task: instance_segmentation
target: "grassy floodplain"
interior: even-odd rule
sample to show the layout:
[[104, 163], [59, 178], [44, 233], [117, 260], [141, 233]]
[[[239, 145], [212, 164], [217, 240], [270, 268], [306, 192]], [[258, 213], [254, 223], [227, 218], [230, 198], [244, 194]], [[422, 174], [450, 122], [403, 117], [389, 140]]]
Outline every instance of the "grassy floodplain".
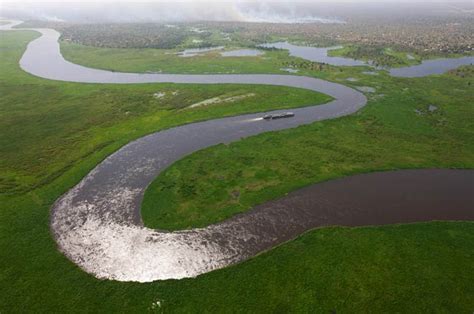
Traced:
[[[290, 89], [280, 92], [269, 87], [245, 86], [194, 86], [154, 84], [121, 86], [62, 83], [37, 79], [20, 71], [17, 62], [27, 43], [38, 35], [33, 32], [1, 32], [0, 94], [2, 154], [2, 190], [10, 193], [0, 196], [0, 312], [188, 312], [192, 311], [215, 312], [447, 312], [470, 313], [474, 307], [474, 265], [474, 224], [467, 222], [446, 222], [363, 228], [327, 228], [306, 233], [297, 239], [239, 265], [191, 279], [143, 284], [100, 281], [81, 271], [57, 251], [48, 226], [50, 206], [59, 196], [76, 183], [99, 161], [125, 143], [146, 133], [173, 125], [253, 110], [266, 98], [267, 108], [273, 108], [276, 102], [286, 107], [326, 101], [325, 97], [315, 93]], [[153, 184], [158, 188], [167, 182], [175, 185], [163, 190], [151, 188], [148, 199], [167, 194], [170, 204], [182, 197], [179, 186], [189, 177], [212, 178], [208, 183], [223, 200], [214, 199], [211, 205], [218, 211], [229, 208], [226, 196], [230, 187], [238, 186], [247, 200], [238, 210], [306, 184], [351, 173], [406, 167], [473, 167], [472, 94], [466, 85], [473, 77], [449, 75], [413, 80], [393, 79], [385, 75], [364, 76], [359, 69], [330, 69], [326, 72], [302, 72], [357, 86], [371, 86], [377, 88], [367, 107], [357, 115], [272, 134], [265, 134], [226, 146], [217, 146], [192, 155], [173, 166]], [[234, 95], [240, 93], [261, 93], [259, 102], [249, 98], [241, 103], [186, 111], [182, 106], [224, 94]], [[156, 104], [152, 93], [163, 92], [168, 95], [178, 90], [188, 98]], [[192, 211], [200, 202], [194, 193], [186, 195], [189, 204], [182, 209]], [[222, 219], [228, 213], [207, 215], [200, 223]], [[243, 173], [233, 181], [229, 178], [239, 165]], [[426, 108], [431, 102], [440, 109], [430, 114]], [[271, 185], [262, 187], [261, 181], [266, 175]], [[262, 159], [264, 148], [269, 157], [268, 164]], [[348, 77], [359, 78], [357, 82], [346, 81]], [[207, 173], [212, 159], [216, 166]], [[223, 181], [212, 179], [222, 173]], [[306, 177], [302, 169], [310, 171]], [[201, 183], [193, 182], [200, 189]]]
[[[290, 58], [287, 50], [266, 50], [264, 55], [252, 57], [224, 57], [220, 55], [220, 51], [214, 51], [197, 56], [184, 58], [176, 55], [181, 49], [158, 49], [146, 48], [142, 49], [132, 48], [101, 48], [63, 41], [61, 41], [61, 50], [65, 58], [81, 65], [108, 70], [127, 72], [153, 72], [176, 73], [188, 73], [192, 74], [203, 73], [287, 73], [282, 69], [287, 68], [289, 64], [298, 64], [307, 66], [312, 62], [298, 58]], [[367, 62], [371, 61], [377, 66], [392, 68], [402, 67], [420, 64], [424, 60], [449, 57], [453, 58], [465, 56], [470, 54], [436, 54], [432, 53], [420, 55], [413, 52], [400, 51], [393, 48], [364, 46], [349, 44], [339, 49], [329, 50], [328, 55], [336, 57], [346, 57]], [[291, 39], [291, 43], [304, 46], [308, 44]], [[243, 49], [236, 47], [226, 47], [226, 51], [238, 49]]]
[[[380, 170], [389, 170], [407, 168], [474, 168], [473, 122], [474, 112], [474, 96], [466, 83], [474, 77], [460, 79], [453, 76], [435, 77], [413, 80], [401, 79], [395, 80], [384, 74], [376, 76], [354, 73], [333, 72], [328, 75], [330, 79], [344, 81], [343, 77], [357, 78], [356, 82], [346, 82], [356, 87], [376, 87], [376, 92], [368, 95], [370, 104], [355, 115], [335, 120], [322, 122], [276, 133], [267, 133], [236, 143], [205, 149], [177, 162], [156, 179], [145, 195], [142, 213], [146, 226], [164, 229], [179, 229], [191, 227], [201, 227], [247, 210], [252, 206], [277, 197], [309, 184], [343, 176]], [[431, 105], [437, 106], [438, 110], [431, 112], [427, 109]]]
[[367, 47], [355, 45], [348, 45], [339, 49], [331, 50], [327, 53], [331, 56], [346, 57], [366, 61], [373, 61], [376, 65], [380, 66], [399, 67], [420, 64], [423, 58], [413, 53], [400, 52], [389, 48], [377, 47]]
[[[90, 155], [105, 156], [131, 140], [153, 131], [195, 121], [244, 113], [324, 103], [330, 100], [328, 96], [305, 90], [267, 86], [222, 85], [218, 86], [207, 85], [163, 84], [124, 85], [110, 84], [78, 84], [55, 82], [37, 79], [18, 70], [17, 62], [23, 48], [35, 33], [18, 32], [2, 33], [2, 61], [0, 90], [2, 97], [1, 150], [2, 154], [0, 184], [0, 189], [9, 193], [21, 192], [52, 181], [80, 161], [92, 157]], [[189, 106], [216, 97], [229, 100], [235, 97], [238, 101], [209, 105], [191, 109]]]
[[[151, 72], [180, 73], [283, 73], [278, 65], [288, 59], [288, 52], [284, 51], [266, 51], [264, 55], [253, 57], [222, 57], [219, 51], [215, 51], [198, 56], [192, 57], [180, 57], [176, 55], [179, 49], [154, 49], [150, 48], [142, 49], [134, 49], [100, 48], [65, 42], [61, 42], [61, 50], [66, 59], [73, 61], [75, 63], [96, 68], [127, 72]], [[231, 47], [225, 50], [233, 50]]]
[[[176, 55], [179, 49], [136, 49], [100, 48], [62, 41], [61, 50], [66, 59], [82, 65], [109, 70], [128, 72], [158, 72], [162, 71], [166, 73], [286, 73], [280, 69], [288, 67], [288, 59], [302, 63], [311, 63], [299, 58], [289, 58], [289, 52], [285, 50], [266, 50], [264, 55], [253, 57], [221, 57], [219, 50], [197, 56], [184, 58]], [[399, 67], [413, 65], [421, 63], [422, 58], [416, 55], [395, 51], [389, 48], [377, 48], [348, 45], [342, 48], [328, 51], [329, 56], [346, 57], [366, 61], [374, 60], [379, 66]], [[407, 55], [413, 56], [411, 60]], [[233, 50], [232, 47], [225, 50]]]

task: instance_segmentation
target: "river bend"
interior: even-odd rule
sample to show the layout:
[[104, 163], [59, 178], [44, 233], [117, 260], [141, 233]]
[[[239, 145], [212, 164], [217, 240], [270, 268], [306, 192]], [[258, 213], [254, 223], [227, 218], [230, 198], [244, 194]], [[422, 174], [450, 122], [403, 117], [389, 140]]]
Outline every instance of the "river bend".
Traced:
[[[379, 217], [366, 201], [365, 206], [355, 208], [352, 204], [361, 202], [361, 193], [347, 193], [353, 197], [345, 204], [337, 199], [351, 184], [339, 180], [339, 188], [331, 197], [315, 190], [326, 188], [327, 184], [320, 184], [305, 197], [296, 197], [292, 194], [279, 200], [258, 206], [248, 212], [208, 227], [174, 232], [155, 230], [144, 227], [140, 214], [140, 205], [147, 186], [164, 170], [176, 161], [198, 150], [221, 143], [228, 143], [265, 132], [281, 130], [352, 114], [364, 106], [368, 100], [363, 94], [346, 86], [310, 77], [286, 75], [194, 75], [122, 73], [88, 68], [66, 61], [61, 55], [58, 41], [59, 33], [50, 29], [36, 29], [42, 36], [30, 42], [20, 61], [21, 68], [32, 75], [53, 80], [87, 83], [142, 83], [261, 84], [302, 88], [330, 95], [335, 99], [327, 104], [296, 109], [294, 118], [263, 122], [260, 114], [249, 114], [184, 125], [148, 135], [126, 145], [104, 160], [73, 188], [56, 201], [51, 211], [51, 229], [60, 251], [85, 271], [99, 278], [143, 282], [191, 277], [240, 262], [295, 237], [312, 228], [334, 224], [351, 225], [360, 218], [360, 225], [369, 224], [363, 217]], [[454, 172], [446, 171], [444, 175], [459, 183], [472, 182], [472, 171]], [[375, 220], [374, 224], [412, 221], [396, 214], [394, 218], [383, 221]], [[426, 178], [430, 173], [414, 172], [405, 184]], [[389, 184], [385, 175], [375, 175], [374, 186]], [[447, 197], [443, 192], [442, 177], [438, 176], [436, 197]], [[366, 184], [364, 180], [374, 180], [371, 176], [356, 176], [355, 187]], [[449, 220], [466, 218], [466, 209], [447, 217]], [[427, 214], [413, 221], [424, 221], [439, 217]], [[395, 189], [393, 197], [399, 197], [403, 189]], [[461, 203], [465, 205], [467, 196], [462, 193]], [[0, 28], [9, 29], [14, 23]], [[357, 178], [364, 179], [357, 184]]]

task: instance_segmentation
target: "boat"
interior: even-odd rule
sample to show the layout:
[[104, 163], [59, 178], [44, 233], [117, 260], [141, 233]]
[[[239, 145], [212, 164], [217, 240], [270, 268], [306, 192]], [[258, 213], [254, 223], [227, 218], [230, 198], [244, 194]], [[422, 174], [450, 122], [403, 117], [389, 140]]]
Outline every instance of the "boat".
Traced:
[[271, 120], [275, 119], [288, 118], [293, 117], [296, 115], [292, 112], [284, 112], [286, 113], [275, 114], [271, 115], [271, 114], [264, 115], [262, 118], [266, 120]]

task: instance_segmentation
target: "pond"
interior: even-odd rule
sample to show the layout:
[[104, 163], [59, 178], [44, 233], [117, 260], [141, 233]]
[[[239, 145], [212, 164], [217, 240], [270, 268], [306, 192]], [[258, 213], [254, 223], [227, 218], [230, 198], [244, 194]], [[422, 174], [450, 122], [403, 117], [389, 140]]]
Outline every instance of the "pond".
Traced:
[[183, 57], [193, 57], [198, 56], [205, 53], [218, 50], [222, 50], [224, 47], [222, 46], [218, 46], [220, 47], [216, 47], [198, 48], [186, 49], [177, 53], [178, 56]]
[[240, 50], [236, 50], [221, 52], [221, 55], [224, 57], [242, 57], [259, 56], [264, 54], [264, 52], [260, 50], [254, 49], [238, 49]]

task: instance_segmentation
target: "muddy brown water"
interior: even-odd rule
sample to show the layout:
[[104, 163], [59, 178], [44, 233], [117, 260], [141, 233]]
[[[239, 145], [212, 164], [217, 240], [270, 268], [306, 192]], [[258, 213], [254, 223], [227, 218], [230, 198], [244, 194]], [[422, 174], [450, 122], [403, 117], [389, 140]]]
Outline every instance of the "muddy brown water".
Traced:
[[336, 225], [345, 226], [362, 226], [417, 222], [435, 220], [474, 220], [474, 170], [465, 170], [429, 169], [425, 170], [405, 170], [380, 172], [356, 175], [329, 181], [309, 186], [288, 194], [283, 198], [268, 202], [254, 208], [255, 213], [266, 212], [270, 215], [288, 214], [293, 218], [287, 217], [281, 220], [295, 219], [299, 222], [295, 224], [305, 230], [311, 228]]
[[220, 224], [227, 228], [232, 228], [237, 225], [251, 233], [262, 234], [262, 241], [248, 241], [241, 252], [244, 259], [271, 248], [280, 243], [293, 239], [306, 231], [316, 228], [330, 226], [371, 226], [432, 221], [474, 221], [474, 170], [464, 170], [428, 169], [426, 170], [404, 170], [355, 175], [312, 185], [290, 193], [281, 198], [257, 206], [248, 212], [238, 215]]

